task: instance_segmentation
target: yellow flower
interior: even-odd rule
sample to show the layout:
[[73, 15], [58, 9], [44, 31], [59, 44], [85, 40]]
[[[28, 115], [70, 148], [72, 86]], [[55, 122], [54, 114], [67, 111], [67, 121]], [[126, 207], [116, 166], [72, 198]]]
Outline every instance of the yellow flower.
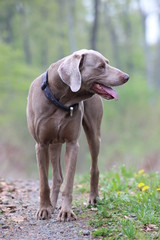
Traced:
[[142, 191], [145, 191], [149, 189], [151, 187], [147, 186], [144, 186], [142, 189]]
[[123, 193], [122, 191], [117, 191], [117, 195], [119, 195]]
[[139, 169], [138, 174], [143, 174], [144, 173], [144, 169], [140, 170]]
[[141, 183], [138, 184], [139, 189], [140, 188], [145, 186], [145, 184], [141, 182]]
[[155, 189], [158, 191], [160, 191], [160, 188]]

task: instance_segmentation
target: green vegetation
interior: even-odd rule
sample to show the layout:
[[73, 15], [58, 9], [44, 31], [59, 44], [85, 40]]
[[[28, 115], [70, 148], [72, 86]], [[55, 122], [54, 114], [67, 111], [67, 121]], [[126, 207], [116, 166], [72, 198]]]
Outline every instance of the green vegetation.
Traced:
[[[75, 202], [83, 207], [83, 212], [80, 217], [88, 218], [88, 224], [94, 229], [92, 233], [93, 237], [108, 239], [160, 239], [160, 203], [159, 205], [160, 197], [160, 175], [156, 172], [148, 174], [141, 170], [138, 172], [134, 172], [131, 170], [127, 170], [123, 165], [119, 171], [111, 171], [105, 174], [100, 175], [100, 197], [96, 206], [92, 206], [89, 208], [84, 207], [84, 198]], [[88, 186], [88, 182], [85, 176], [78, 176], [75, 192], [80, 194], [86, 188], [85, 194], [89, 192]]]

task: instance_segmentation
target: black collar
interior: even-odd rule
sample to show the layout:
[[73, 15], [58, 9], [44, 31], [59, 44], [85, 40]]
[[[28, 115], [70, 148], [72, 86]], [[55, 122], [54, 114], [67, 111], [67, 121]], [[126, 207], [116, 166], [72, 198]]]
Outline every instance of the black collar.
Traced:
[[42, 89], [47, 99], [48, 99], [55, 105], [59, 108], [63, 109], [62, 110], [70, 112], [70, 116], [74, 115], [73, 114], [73, 111], [77, 109], [78, 107], [78, 103], [68, 106], [65, 106], [60, 102], [56, 99], [49, 86], [48, 81], [48, 69], [43, 75], [43, 81], [41, 85], [41, 89]]

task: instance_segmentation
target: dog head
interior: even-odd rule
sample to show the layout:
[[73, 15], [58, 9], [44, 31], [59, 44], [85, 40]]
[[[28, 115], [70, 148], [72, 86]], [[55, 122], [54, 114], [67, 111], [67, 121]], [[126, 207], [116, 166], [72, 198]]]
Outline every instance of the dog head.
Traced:
[[118, 100], [118, 96], [116, 91], [111, 87], [121, 85], [127, 82], [129, 78], [129, 75], [125, 73], [120, 70], [109, 65], [109, 62], [103, 55], [96, 51], [90, 50], [80, 50], [65, 58], [63, 62], [59, 65], [58, 71], [59, 75], [63, 82], [69, 86], [72, 92], [78, 92], [81, 88], [85, 88], [88, 92], [95, 93], [100, 95], [106, 99], [114, 99]]

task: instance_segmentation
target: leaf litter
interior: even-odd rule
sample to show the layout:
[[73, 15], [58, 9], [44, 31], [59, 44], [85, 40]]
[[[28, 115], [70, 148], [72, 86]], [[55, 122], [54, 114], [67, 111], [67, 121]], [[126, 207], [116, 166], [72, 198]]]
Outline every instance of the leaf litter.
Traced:
[[[88, 227], [88, 220], [80, 217], [76, 221], [61, 223], [56, 220], [58, 212], [58, 205], [51, 219], [47, 220], [36, 220], [36, 213], [38, 209], [40, 199], [39, 198], [39, 181], [13, 180], [7, 181], [3, 179], [0, 179], [0, 239], [7, 240], [18, 240], [25, 239], [23, 240], [38, 239], [87, 239], [91, 239], [91, 233], [92, 227]], [[57, 204], [60, 205], [60, 199]], [[76, 209], [77, 212], [81, 210]]]

